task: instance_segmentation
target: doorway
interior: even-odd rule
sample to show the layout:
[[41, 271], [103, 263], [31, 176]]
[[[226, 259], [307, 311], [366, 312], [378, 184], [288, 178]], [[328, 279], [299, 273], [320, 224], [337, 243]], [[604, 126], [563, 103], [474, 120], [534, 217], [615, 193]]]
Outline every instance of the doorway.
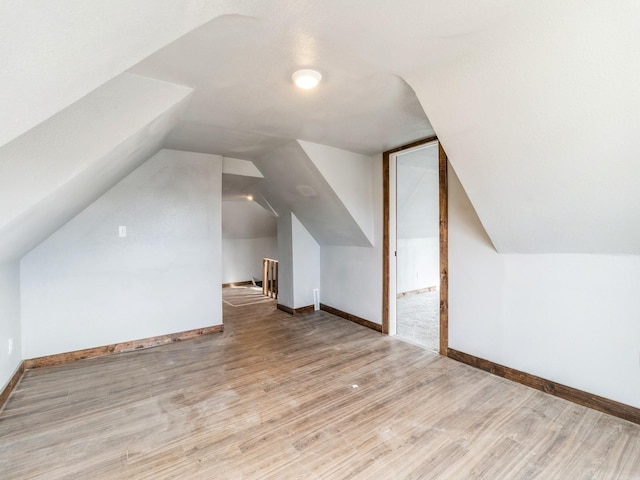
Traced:
[[383, 333], [394, 335], [446, 356], [448, 343], [447, 258], [447, 181], [446, 174], [447, 160], [444, 151], [436, 138], [430, 138], [386, 152], [383, 159], [384, 197], [384, 219], [385, 227], [383, 243], [384, 264], [383, 269]]

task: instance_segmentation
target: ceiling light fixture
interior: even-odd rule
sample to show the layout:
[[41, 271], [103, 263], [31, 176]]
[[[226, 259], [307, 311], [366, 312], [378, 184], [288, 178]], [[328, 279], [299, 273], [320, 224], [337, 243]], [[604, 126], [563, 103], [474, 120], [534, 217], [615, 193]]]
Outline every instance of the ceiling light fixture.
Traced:
[[292, 78], [295, 84], [299, 87], [303, 89], [311, 89], [317, 86], [322, 78], [322, 76], [319, 71], [308, 69], [302, 69], [304, 70], [299, 70], [293, 73]]

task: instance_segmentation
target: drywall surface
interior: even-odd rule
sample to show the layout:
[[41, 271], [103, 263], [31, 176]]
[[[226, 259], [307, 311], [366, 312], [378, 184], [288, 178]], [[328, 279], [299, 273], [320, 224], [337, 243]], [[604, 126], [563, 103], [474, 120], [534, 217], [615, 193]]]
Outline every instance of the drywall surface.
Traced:
[[372, 245], [374, 236], [373, 223], [372, 172], [372, 164], [370, 157], [340, 149], [314, 143], [298, 140], [299, 144], [340, 199]]
[[[115, 186], [22, 259], [21, 269], [23, 356], [29, 358], [193, 329], [222, 323], [221, 311], [220, 212], [222, 159], [216, 156], [163, 149]], [[119, 226], [126, 226], [126, 237], [119, 238]]]
[[[4, 388], [19, 365], [22, 359], [22, 348], [20, 314], [20, 270], [19, 261], [10, 263], [0, 264], [0, 389]], [[8, 348], [10, 338], [12, 340], [13, 352], [9, 355]]]
[[0, 263], [4, 259], [18, 259], [110, 188], [159, 149], [166, 134], [177, 122], [190, 97], [191, 89], [131, 74], [122, 74], [40, 125], [0, 148]]
[[222, 201], [222, 234], [223, 238], [232, 239], [242, 239], [272, 237], [276, 237], [277, 224], [276, 217], [256, 203], [245, 199], [238, 201]]
[[320, 245], [352, 245], [365, 246], [371, 243], [344, 204], [297, 141], [293, 141], [267, 153], [253, 161], [265, 178], [265, 182], [261, 184], [263, 189], [262, 194], [279, 214], [294, 213]]
[[382, 320], [382, 241], [383, 232], [382, 227], [382, 155], [371, 156], [372, 168], [372, 188], [374, 211], [374, 247], [361, 247], [321, 246], [321, 299], [322, 303], [358, 316], [373, 322], [381, 324]]
[[439, 287], [440, 282], [439, 277], [439, 237], [431, 237], [427, 238], [397, 239], [397, 280], [396, 293], [408, 292], [429, 287]]
[[636, 294], [640, 289], [640, 256], [568, 254], [540, 255], [500, 254], [495, 252], [454, 172], [450, 168], [449, 200], [449, 344], [452, 348], [598, 395], [640, 408], [640, 380], [638, 359], [640, 351], [640, 297]]
[[230, 239], [222, 238], [222, 283], [227, 283], [247, 281], [253, 278], [262, 279], [262, 259], [267, 258], [278, 259], [277, 248], [277, 236], [262, 238]]
[[279, 215], [277, 222], [277, 258], [279, 262], [278, 267], [278, 303], [294, 309], [294, 279], [293, 275], [292, 218], [292, 214], [288, 213]]
[[254, 277], [262, 279], [262, 258], [277, 258], [277, 219], [258, 204], [245, 199], [238, 201], [222, 201], [222, 283], [240, 282], [250, 280]]
[[314, 289], [319, 290], [321, 285], [320, 276], [320, 246], [293, 213], [292, 215], [292, 252], [293, 268], [294, 290], [294, 308], [298, 308], [308, 306], [314, 304]]
[[227, 157], [223, 157], [223, 173], [228, 174], [246, 176], [259, 178], [263, 178], [263, 176], [257, 168], [251, 161], [238, 159]]
[[640, 77], [640, 56], [636, 47], [640, 42], [640, 3], [631, 1], [609, 2], [588, 1], [583, 3], [555, 1], [544, 5], [539, 2], [507, 2], [520, 18], [501, 18], [458, 39], [465, 48], [462, 54], [448, 56], [448, 60], [410, 69], [404, 77], [414, 89], [463, 184], [482, 223], [498, 251], [504, 253], [557, 253], [640, 254], [640, 191], [637, 180], [640, 176], [640, 115], [640, 91], [637, 87]]
[[251, 14], [259, 14], [263, 7], [262, 2], [236, 0], [210, 2], [205, 0], [190, 0], [187, 4], [170, 0], [112, 0], [108, 2], [88, 2], [81, 0], [50, 0], [45, 3], [35, 0], [26, 0], [18, 2], [3, 2], [0, 29], [3, 33], [0, 45], [0, 56], [3, 60], [0, 94], [0, 102], [3, 106], [3, 114], [0, 118], [0, 146], [13, 139], [79, 99], [152, 53], [198, 26], [220, 15], [248, 13], [247, 7], [252, 6]]

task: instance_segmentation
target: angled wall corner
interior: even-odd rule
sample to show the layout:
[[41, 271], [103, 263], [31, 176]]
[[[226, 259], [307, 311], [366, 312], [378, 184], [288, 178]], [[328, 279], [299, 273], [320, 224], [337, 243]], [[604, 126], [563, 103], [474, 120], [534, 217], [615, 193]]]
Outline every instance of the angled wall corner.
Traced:
[[[336, 193], [327, 180], [297, 141], [293, 141], [273, 150], [253, 162], [263, 175], [265, 180], [261, 192], [278, 213], [293, 212], [309, 232], [320, 245], [371, 246], [371, 241], [349, 211], [343, 201]], [[363, 174], [370, 179], [370, 169]]]
[[20, 264], [23, 353], [26, 359], [217, 325], [222, 323], [221, 302], [221, 180], [222, 160], [219, 156], [162, 149], [23, 257]]
[[293, 254], [292, 213], [288, 212], [279, 216], [277, 220], [277, 238], [278, 272], [278, 303], [290, 308], [294, 308], [294, 290], [293, 267]]
[[521, 8], [517, 19], [496, 22], [491, 29], [480, 29], [467, 37], [465, 54], [448, 57], [446, 61], [407, 71], [405, 75], [432, 123], [481, 221], [497, 250], [502, 253], [547, 253], [640, 254], [640, 190], [637, 185], [640, 174], [640, 138], [636, 133], [640, 128], [638, 84], [640, 80], [640, 56], [631, 45], [638, 45], [637, 19], [640, 12], [640, 3], [623, 2], [612, 5], [596, 2], [581, 10], [564, 2], [553, 2], [553, 9]]
[[295, 215], [291, 213], [292, 219], [292, 244], [294, 300], [293, 308], [298, 308], [307, 307], [314, 304], [314, 290], [319, 290], [321, 285], [320, 272], [321, 267], [320, 262], [320, 247], [313, 237]]
[[279, 296], [278, 303], [293, 309], [314, 305], [314, 289], [320, 289], [321, 284], [320, 269], [320, 246], [294, 213], [289, 213], [278, 218], [278, 258], [279, 262], [278, 291]]
[[[0, 392], [5, 387], [20, 364], [22, 357], [22, 333], [20, 309], [20, 267], [18, 261], [0, 264], [0, 380]], [[9, 354], [7, 349], [10, 339], [12, 344], [12, 352]]]
[[371, 246], [374, 242], [374, 211], [372, 187], [372, 172], [373, 164], [371, 157], [332, 147], [306, 141], [298, 140], [299, 144], [341, 201], [367, 238]]
[[61, 226], [152, 155], [158, 151], [167, 133], [177, 122], [191, 96], [191, 89], [131, 74], [122, 74], [43, 123], [0, 148], [0, 261], [19, 258]]
[[167, 1], [113, 2], [93, 2], [83, 4], [81, 9], [69, 2], [53, 0], [44, 4], [29, 1], [10, 3], [4, 2], [2, 6], [2, 41], [0, 45], [0, 56], [3, 60], [3, 74], [0, 80], [0, 103], [3, 107], [3, 114], [0, 118], [0, 146], [6, 144], [72, 104], [156, 51], [201, 25], [223, 15], [248, 13], [242, 2], [212, 2], [205, 0], [191, 0], [187, 8], [180, 2]]

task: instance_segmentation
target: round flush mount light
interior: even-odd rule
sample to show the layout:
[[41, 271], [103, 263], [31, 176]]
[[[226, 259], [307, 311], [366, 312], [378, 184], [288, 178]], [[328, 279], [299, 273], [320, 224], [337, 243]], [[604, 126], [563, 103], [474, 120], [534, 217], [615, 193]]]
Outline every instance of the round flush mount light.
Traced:
[[311, 89], [317, 86], [322, 78], [322, 75], [318, 71], [310, 69], [304, 69], [293, 72], [292, 79], [299, 88], [306, 89]]

